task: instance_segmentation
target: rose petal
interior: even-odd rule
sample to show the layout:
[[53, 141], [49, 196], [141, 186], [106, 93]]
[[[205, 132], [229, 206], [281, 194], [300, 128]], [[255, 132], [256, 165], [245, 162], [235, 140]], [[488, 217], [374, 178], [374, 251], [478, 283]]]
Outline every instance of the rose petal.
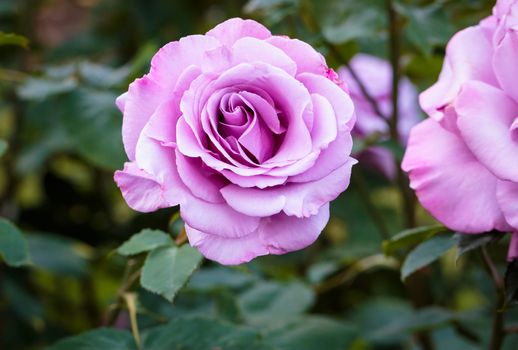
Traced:
[[181, 215], [184, 221], [191, 227], [206, 233], [220, 236], [233, 238], [245, 236], [251, 232], [255, 231], [259, 227], [260, 218], [258, 217], [245, 215], [236, 211], [226, 204], [220, 204], [210, 203], [195, 197], [191, 197], [184, 201], [180, 208]]
[[350, 131], [354, 125], [355, 120], [354, 113], [354, 105], [349, 95], [343, 90], [330, 80], [324, 77], [309, 73], [303, 73], [296, 78], [301, 82], [302, 82], [311, 94], [318, 94], [327, 99], [333, 107], [338, 123], [339, 130], [341, 130], [345, 127]]
[[508, 256], [508, 260], [511, 261], [517, 259], [518, 259], [518, 232], [516, 232], [512, 234], [512, 235], [509, 247]]
[[507, 34], [495, 49], [495, 53], [493, 59], [493, 65], [496, 76], [503, 90], [516, 101], [518, 102], [518, 92], [516, 88], [516, 78], [518, 75], [518, 36], [516, 31], [509, 31]]
[[211, 203], [222, 203], [224, 201], [219, 191], [225, 184], [220, 175], [216, 173], [211, 169], [207, 167], [204, 167], [200, 159], [187, 157], [176, 151], [176, 162], [178, 174], [182, 181], [194, 196]]
[[506, 181], [498, 181], [497, 186], [497, 200], [500, 207], [502, 211], [508, 224], [512, 226], [516, 230], [518, 230], [518, 183], [514, 182]]
[[458, 116], [458, 126], [461, 134], [469, 148], [484, 165], [500, 179], [518, 181], [518, 142], [512, 139], [511, 126], [518, 113], [518, 105], [502, 91], [484, 83], [472, 81], [464, 84], [455, 104]]
[[311, 133], [314, 147], [318, 149], [325, 148], [333, 141], [336, 139], [337, 133], [337, 118], [329, 101], [320, 95], [316, 94], [312, 94], [311, 96], [313, 104], [313, 126]]
[[223, 44], [230, 47], [238, 40], [244, 37], [251, 37], [259, 39], [265, 39], [271, 36], [271, 34], [269, 30], [258, 22], [251, 20], [244, 20], [240, 18], [233, 18], [219, 24], [215, 27], [206, 33], [207, 36], [211, 36], [216, 38]]
[[281, 210], [289, 216], [308, 217], [316, 214], [322, 206], [334, 199], [349, 186], [351, 168], [355, 161], [350, 161], [321, 179], [313, 182], [305, 183], [291, 183], [278, 187], [262, 189], [248, 188], [244, 188], [231, 184], [221, 189], [221, 193], [229, 205], [237, 211], [247, 215], [266, 217], [280, 212]]
[[278, 214], [270, 218], [263, 219], [263, 223], [260, 228], [260, 233], [261, 239], [267, 243], [269, 254], [281, 254], [302, 249], [312, 244], [318, 237], [326, 225], [329, 219], [329, 204], [324, 204], [315, 215], [305, 218], [297, 218], [293, 216], [289, 216], [282, 214]]
[[262, 62], [279, 68], [285, 71], [290, 75], [294, 76], [297, 71], [297, 65], [285, 52], [263, 40], [251, 37], [245, 37], [236, 41], [232, 46], [231, 52], [235, 63], [243, 63], [247, 62], [251, 63], [258, 62]]
[[168, 207], [174, 205], [167, 202], [163, 196], [163, 192], [161, 186], [151, 175], [140, 169], [137, 166], [134, 162], [126, 162], [123, 171], [115, 171], [114, 179], [121, 191], [123, 196], [129, 207], [137, 211], [144, 212], [151, 212], [161, 208]]
[[320, 75], [324, 75], [327, 67], [324, 57], [312, 47], [308, 44], [302, 41], [281, 36], [273, 36], [265, 40], [270, 44], [277, 47], [287, 54], [296, 64], [296, 74], [307, 73], [311, 73]]
[[461, 232], [474, 233], [486, 232], [495, 229], [505, 230], [508, 226], [496, 201], [496, 179], [473, 155], [458, 136], [444, 129], [433, 118], [422, 122], [413, 128], [402, 164], [403, 170], [409, 173], [410, 181], [410, 187], [414, 189], [421, 203], [431, 214], [448, 227]]
[[463, 83], [469, 80], [478, 80], [489, 84], [496, 85], [496, 81], [491, 64], [493, 51], [491, 42], [484, 34], [480, 27], [469, 27], [457, 33], [450, 41], [447, 46], [445, 59], [441, 73], [438, 80], [434, 85], [423, 92], [420, 96], [420, 104], [424, 111], [431, 117], [440, 122], [444, 117], [444, 113], [443, 108], [452, 102], [457, 95]]

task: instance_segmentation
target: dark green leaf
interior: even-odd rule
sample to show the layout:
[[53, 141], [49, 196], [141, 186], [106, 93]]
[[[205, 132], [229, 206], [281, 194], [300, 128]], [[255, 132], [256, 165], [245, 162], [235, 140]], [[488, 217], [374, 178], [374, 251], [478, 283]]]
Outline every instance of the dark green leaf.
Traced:
[[142, 339], [143, 349], [148, 350], [181, 349], [204, 350], [218, 349], [231, 350], [261, 350], [272, 349], [262, 343], [260, 336], [257, 332], [250, 328], [235, 325], [217, 320], [197, 317], [191, 318], [179, 318], [172, 321], [167, 325], [154, 328], [144, 333]]
[[32, 262], [35, 268], [51, 272], [56, 274], [77, 277], [83, 277], [88, 273], [89, 267], [88, 255], [89, 255], [91, 248], [84, 243], [60, 236], [50, 234], [36, 233], [30, 233], [27, 237]]
[[215, 305], [218, 318], [227, 321], [235, 323], [240, 323], [242, 320], [241, 310], [240, 309], [236, 298], [234, 294], [227, 290], [222, 289], [214, 292], [215, 294], [216, 301]]
[[2, 157], [6, 152], [8, 148], [8, 145], [6, 141], [2, 139], [0, 139], [0, 157]]
[[401, 15], [408, 20], [404, 31], [406, 38], [425, 55], [430, 56], [434, 47], [443, 46], [454, 33], [454, 27], [451, 25], [441, 4], [433, 4], [421, 7], [410, 5], [404, 5], [400, 3], [395, 7]]
[[409, 253], [404, 262], [401, 271], [401, 279], [405, 280], [408, 276], [421, 268], [426, 266], [439, 258], [456, 245], [458, 241], [458, 238], [454, 236], [444, 235], [436, 236], [422, 243]]
[[518, 260], [513, 260], [508, 264], [507, 269], [505, 275], [505, 283], [506, 303], [508, 304], [518, 302]]
[[301, 314], [310, 308], [314, 301], [315, 297], [313, 290], [306, 285], [300, 282], [281, 283], [265, 282], [258, 283], [258, 284], [244, 293], [240, 298], [240, 305], [244, 316], [247, 321], [253, 323], [271, 323], [272, 319], [277, 321]]
[[265, 334], [265, 339], [274, 346], [284, 350], [312, 350], [316, 349], [335, 350], [350, 349], [357, 336], [357, 329], [353, 325], [320, 316], [307, 316], [295, 320], [291, 320], [277, 326]]
[[407, 249], [416, 244], [424, 241], [440, 233], [446, 232], [449, 230], [441, 225], [433, 225], [429, 226], [424, 226], [406, 230], [402, 231], [389, 239], [389, 240], [383, 242], [383, 249], [386, 255], [393, 255], [400, 249]]
[[29, 40], [25, 37], [24, 36], [12, 33], [8, 33], [0, 32], [0, 46], [5, 45], [15, 45], [27, 48], [29, 43]]
[[170, 236], [162, 231], [158, 230], [145, 229], [140, 232], [132, 236], [117, 249], [117, 253], [125, 256], [134, 255], [149, 251], [162, 246], [169, 246], [173, 244], [173, 242]]
[[0, 254], [6, 263], [8, 265], [14, 267], [29, 265], [31, 260], [26, 240], [21, 231], [9, 221], [3, 218], [0, 218]]
[[196, 290], [207, 291], [224, 288], [231, 289], [239, 289], [251, 284], [255, 279], [255, 277], [249, 273], [246, 273], [236, 268], [217, 266], [219, 267], [204, 268], [196, 273], [189, 282], [188, 288]]
[[456, 235], [458, 238], [459, 242], [458, 246], [457, 259], [462, 255], [468, 252], [491, 243], [497, 241], [503, 237], [504, 233], [494, 232], [483, 234], [471, 234], [457, 233]]
[[384, 327], [380, 329], [373, 335], [377, 338], [381, 338], [394, 335], [399, 335], [403, 333], [412, 333], [418, 331], [427, 330], [441, 327], [456, 319], [456, 315], [450, 311], [439, 307], [429, 307], [417, 310], [413, 313], [398, 317]]
[[47, 350], [99, 350], [103, 349], [116, 350], [137, 350], [131, 334], [128, 331], [122, 330], [103, 328], [99, 328], [79, 335], [66, 338], [47, 348]]
[[202, 260], [201, 254], [195, 249], [188, 245], [184, 245], [179, 248], [174, 246], [168, 247], [160, 247], [150, 252], [144, 264], [141, 279], [141, 283], [144, 288], [150, 291], [158, 294], [171, 301], [182, 287], [185, 285], [190, 277], [200, 264]]

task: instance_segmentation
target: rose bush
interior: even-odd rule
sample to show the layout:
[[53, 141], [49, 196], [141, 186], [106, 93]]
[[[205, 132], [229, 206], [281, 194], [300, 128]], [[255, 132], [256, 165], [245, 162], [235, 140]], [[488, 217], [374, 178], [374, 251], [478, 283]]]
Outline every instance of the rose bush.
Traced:
[[[445, 61], [438, 82], [420, 95], [420, 104], [430, 118], [412, 129], [402, 168], [409, 173], [411, 184], [423, 206], [440, 221], [452, 229], [467, 233], [479, 233], [492, 230], [507, 231], [518, 231], [518, 82], [516, 78], [518, 74], [518, 1], [500, 0], [494, 7], [493, 14], [475, 26], [462, 30], [453, 37], [447, 47]], [[518, 232], [512, 238], [509, 254], [510, 259], [518, 257]]]
[[[374, 99], [385, 118], [390, 118], [392, 114], [392, 68], [389, 62], [371, 55], [363, 54], [357, 54], [350, 60], [349, 65], [361, 82], [370, 96]], [[350, 95], [354, 103], [357, 120], [352, 134], [359, 139], [364, 139], [376, 133], [381, 134], [381, 139], [389, 139], [389, 129], [387, 121], [377, 114], [346, 67], [342, 67], [338, 71], [339, 76], [346, 84], [350, 91]], [[405, 145], [411, 128], [420, 121], [420, 113], [417, 106], [417, 91], [415, 87], [406, 77], [400, 79], [398, 95], [399, 111], [398, 129], [401, 143]], [[369, 166], [380, 171], [389, 178], [394, 178], [396, 173], [395, 163], [392, 153], [387, 149], [380, 146], [371, 146], [356, 156], [361, 164]]]
[[130, 84], [128, 91], [118, 98], [117, 104], [123, 113], [123, 141], [129, 160], [122, 171], [116, 171], [115, 179], [128, 205], [135, 210], [147, 212], [179, 204], [189, 241], [207, 257], [224, 264], [239, 264], [264, 254], [280, 254], [306, 247], [318, 237], [329, 219], [329, 203], [347, 188], [354, 159], [350, 157], [352, 145], [351, 130], [355, 122], [353, 105], [346, 89], [327, 66], [324, 57], [303, 41], [273, 35], [262, 25], [254, 21], [235, 18], [222, 23], [204, 35], [192, 35], [166, 45], [152, 58], [150, 73]]

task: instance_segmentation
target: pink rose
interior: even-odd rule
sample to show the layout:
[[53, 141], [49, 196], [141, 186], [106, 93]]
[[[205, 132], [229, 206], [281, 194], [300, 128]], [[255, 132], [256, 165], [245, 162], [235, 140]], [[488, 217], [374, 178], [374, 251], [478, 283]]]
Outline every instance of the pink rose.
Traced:
[[[498, 1], [491, 16], [481, 21], [479, 25], [462, 30], [453, 37], [447, 47], [445, 61], [438, 82], [420, 95], [421, 106], [431, 118], [421, 123], [412, 130], [402, 168], [409, 173], [411, 184], [423, 206], [440, 221], [452, 229], [468, 233], [479, 233], [493, 230], [518, 232], [518, 30], [518, 1]], [[515, 259], [518, 255], [518, 238], [515, 232], [508, 257]]]
[[314, 242], [327, 223], [329, 216], [329, 203], [347, 188], [354, 160], [350, 156], [352, 145], [351, 130], [354, 124], [353, 104], [345, 89], [333, 76], [322, 56], [306, 43], [283, 36], [274, 36], [262, 25], [254, 21], [235, 18], [222, 23], [204, 35], [192, 35], [166, 45], [152, 58], [150, 73], [130, 84], [129, 91], [118, 98], [117, 103], [123, 114], [123, 141], [129, 160], [124, 169], [116, 172], [115, 179], [128, 205], [138, 211], [147, 212], [179, 204], [189, 241], [207, 257], [223, 264], [239, 264], [265, 254], [280, 254], [304, 248]]
[[[350, 60], [350, 65], [370, 95], [375, 101], [386, 118], [390, 118], [392, 114], [392, 84], [392, 69], [390, 64], [385, 60], [365, 54], [358, 54]], [[337, 73], [350, 89], [350, 95], [354, 102], [357, 119], [353, 134], [360, 139], [368, 137], [375, 133], [388, 137], [389, 131], [387, 122], [376, 113], [347, 68], [343, 67]], [[399, 121], [398, 126], [402, 144], [406, 143], [411, 128], [420, 121], [420, 114], [417, 104], [417, 90], [407, 78], [401, 78], [399, 86]], [[389, 178], [394, 178], [396, 173], [395, 163], [391, 152], [386, 148], [379, 146], [372, 146], [358, 155], [362, 165], [366, 164], [380, 171]]]

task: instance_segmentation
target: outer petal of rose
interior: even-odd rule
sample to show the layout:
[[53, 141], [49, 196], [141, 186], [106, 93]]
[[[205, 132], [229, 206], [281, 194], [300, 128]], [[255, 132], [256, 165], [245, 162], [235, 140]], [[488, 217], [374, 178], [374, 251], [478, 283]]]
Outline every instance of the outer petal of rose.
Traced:
[[413, 128], [402, 164], [403, 170], [409, 173], [410, 181], [410, 187], [414, 189], [422, 205], [437, 219], [451, 229], [469, 233], [478, 233], [498, 229], [504, 230], [508, 227], [496, 200], [496, 184], [497, 180], [473, 155], [465, 145], [460, 137], [444, 129], [433, 118], [422, 122]]
[[509, 225], [513, 227], [518, 232], [518, 183], [514, 182], [506, 181], [498, 181], [497, 186], [497, 197], [498, 203]]
[[180, 77], [187, 67], [192, 65], [201, 66], [207, 63], [203, 62], [208, 59], [207, 52], [215, 49], [221, 46], [221, 43], [213, 37], [201, 35], [190, 35], [177, 41], [171, 42], [162, 47], [153, 57], [151, 63], [151, 69], [149, 75], [165, 89], [170, 93], [177, 84]]
[[311, 134], [313, 142], [313, 147], [319, 149], [326, 148], [330, 143], [336, 139], [337, 133], [337, 123], [333, 108], [327, 99], [318, 94], [312, 94], [311, 96], [313, 104], [314, 119]]
[[510, 242], [508, 254], [508, 260], [510, 261], [518, 259], [518, 232], [514, 232], [512, 235]]
[[260, 39], [265, 39], [271, 36], [271, 34], [269, 30], [261, 24], [255, 21], [246, 19], [246, 20], [239, 18], [233, 18], [221, 23], [206, 33], [207, 36], [211, 36], [216, 38], [223, 44], [229, 47], [233, 45], [238, 40], [244, 37], [252, 37]]
[[186, 232], [191, 245], [196, 248], [207, 258], [224, 265], [236, 265], [248, 262], [256, 257], [269, 254], [268, 250], [255, 230], [245, 236], [236, 238], [224, 237], [212, 234], [208, 234], [193, 228], [188, 225], [185, 225]]
[[518, 102], [518, 92], [516, 78], [518, 75], [518, 65], [516, 64], [518, 61], [518, 33], [514, 30], [508, 32], [503, 39], [498, 45], [495, 50], [493, 65], [496, 76], [503, 90], [516, 101]]
[[146, 125], [138, 141], [136, 152], [136, 161], [140, 168], [155, 178], [158, 182], [162, 184], [164, 196], [171, 205], [176, 205], [181, 203], [188, 191], [178, 175], [175, 156], [175, 152], [174, 148], [162, 145], [160, 142], [150, 137], [146, 134]]
[[329, 219], [329, 204], [325, 204], [320, 208], [316, 214], [307, 218], [297, 218], [293, 216], [289, 216], [282, 214], [278, 214], [270, 218], [265, 218], [259, 230], [262, 241], [266, 242], [270, 254], [283, 254], [288, 252], [302, 249], [312, 244], [318, 237], [326, 225]]
[[322, 76], [309, 73], [304, 73], [297, 76], [298, 80], [303, 83], [311, 94], [318, 94], [327, 99], [333, 107], [338, 123], [339, 130], [341, 130], [345, 127], [351, 130], [354, 125], [355, 119], [353, 102], [348, 94], [332, 81]]
[[435, 84], [420, 94], [420, 104], [424, 111], [431, 117], [438, 121], [442, 120], [444, 116], [443, 109], [445, 106], [452, 102], [457, 95], [462, 84], [469, 80], [478, 80], [492, 84], [496, 84], [496, 79], [493, 72], [492, 65], [492, 56], [493, 50], [491, 42], [484, 34], [480, 27], [476, 26], [467, 28], [455, 34], [448, 44], [446, 51], [446, 55], [442, 70], [438, 80]]
[[130, 160], [135, 160], [135, 151], [137, 142], [144, 127], [159, 105], [165, 100], [167, 92], [156, 82], [147, 75], [142, 78], [136, 80], [130, 84], [128, 92], [123, 95], [124, 105], [124, 113], [122, 129], [122, 136], [125, 150]]
[[297, 65], [285, 52], [263, 40], [250, 37], [244, 37], [235, 42], [232, 47], [232, 56], [236, 63], [253, 62], [263, 62], [281, 68], [289, 74], [294, 76], [297, 71]]
[[329, 204], [322, 206], [317, 214], [308, 218], [289, 217], [284, 214], [279, 214], [262, 220], [260, 227], [247, 235], [236, 238], [224, 237], [212, 234], [208, 234], [186, 225], [186, 231], [191, 245], [199, 249], [204, 256], [225, 265], [235, 265], [247, 262], [258, 256], [270, 254], [282, 254], [304, 248], [312, 244], [318, 237], [329, 220]]
[[245, 188], [234, 185], [229, 185], [221, 189], [221, 193], [229, 205], [236, 210], [244, 214], [265, 217], [278, 213], [281, 211], [290, 216], [303, 217], [308, 217], [316, 214], [322, 206], [334, 199], [349, 186], [351, 167], [355, 162], [350, 161], [321, 179], [313, 182], [303, 183], [289, 183], [283, 186], [263, 189]]
[[288, 178], [290, 182], [307, 182], [319, 180], [345, 164], [349, 161], [355, 161], [350, 158], [353, 142], [350, 133], [342, 131], [338, 134], [336, 139], [332, 142], [329, 145], [326, 149], [322, 150], [318, 158], [312, 167], [303, 173]]
[[245, 215], [236, 211], [225, 203], [210, 203], [193, 196], [184, 201], [180, 207], [181, 216], [187, 224], [191, 227], [206, 233], [216, 235], [235, 238], [245, 236], [258, 228], [260, 221], [259, 217]]
[[518, 142], [514, 140], [510, 129], [514, 119], [518, 114], [518, 105], [501, 90], [480, 82], [467, 82], [463, 87], [455, 103], [458, 116], [457, 122], [461, 134], [467, 145], [476, 157], [492, 172], [499, 178], [505, 180], [518, 181]]
[[302, 41], [281, 36], [272, 36], [265, 41], [279, 48], [287, 54], [297, 65], [297, 74], [306, 73], [311, 73], [321, 75], [325, 75], [327, 66], [323, 56], [308, 44]]
[[129, 207], [140, 212], [151, 212], [157, 209], [172, 206], [164, 199], [163, 192], [161, 185], [151, 175], [140, 169], [138, 167], [134, 162], [128, 162], [125, 165], [123, 170], [115, 172], [114, 179], [121, 191], [123, 196]]

